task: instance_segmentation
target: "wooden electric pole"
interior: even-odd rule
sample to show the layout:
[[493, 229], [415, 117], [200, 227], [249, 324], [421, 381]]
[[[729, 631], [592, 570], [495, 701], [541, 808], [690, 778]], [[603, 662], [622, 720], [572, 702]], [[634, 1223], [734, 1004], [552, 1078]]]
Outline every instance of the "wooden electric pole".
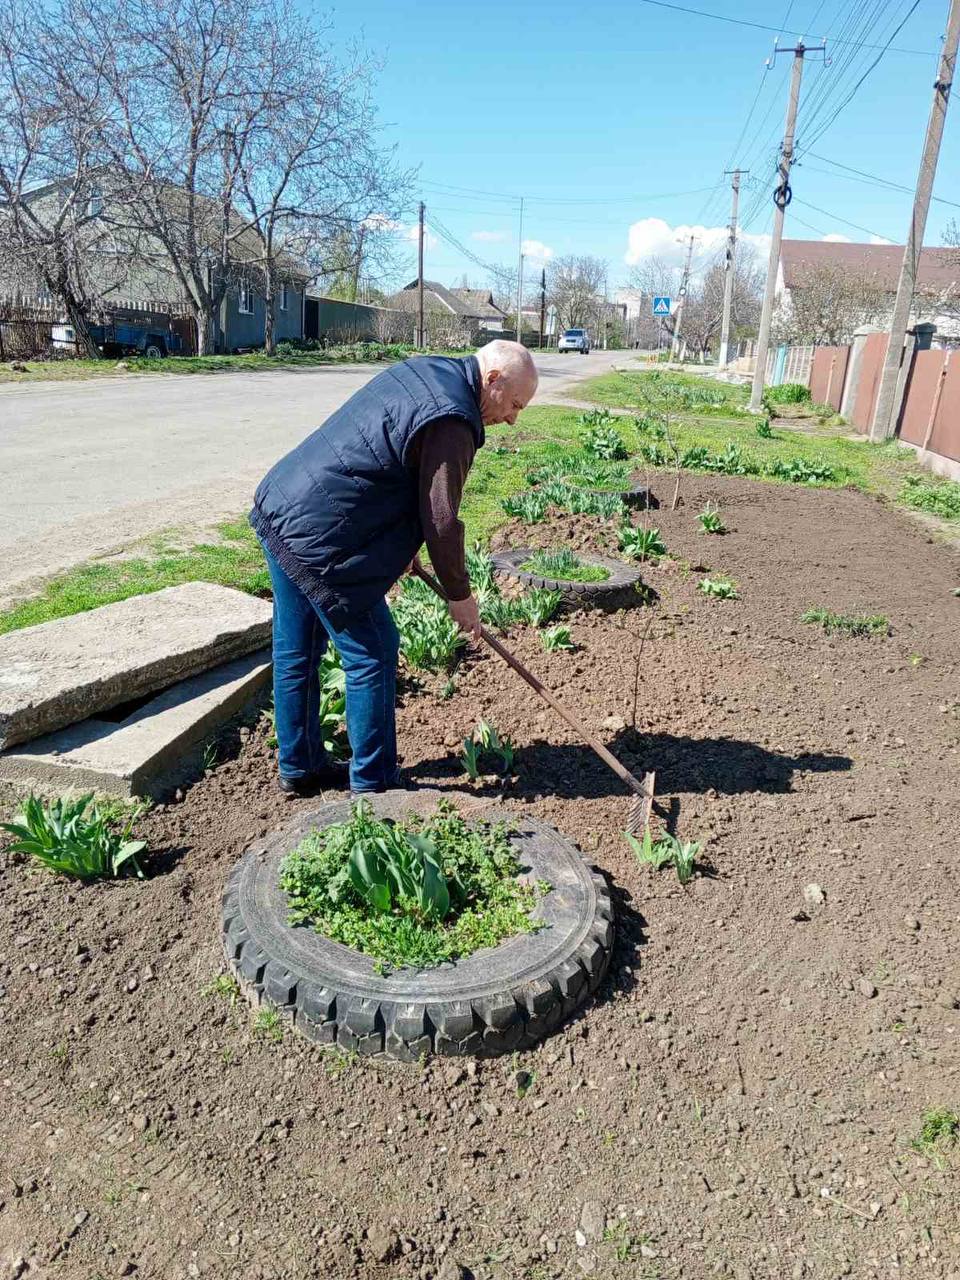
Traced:
[[523, 277], [523, 209], [524, 199], [520, 196], [519, 209], [519, 234], [518, 259], [517, 306], [517, 325], [516, 340], [522, 343], [522, 299]]
[[807, 48], [801, 42], [792, 50], [777, 49], [774, 53], [793, 52], [794, 60], [784, 134], [778, 167], [777, 184], [774, 193], [775, 212], [766, 283], [757, 342], [756, 364], [748, 410], [757, 413], [761, 412], [767, 359], [781, 250], [785, 209], [792, 197], [789, 178], [793, 160], [795, 127], [805, 53], [823, 51], [826, 45]]
[[729, 362], [730, 329], [731, 321], [737, 237], [737, 229], [740, 182], [742, 171], [738, 168], [732, 173], [732, 206], [726, 257], [722, 324], [720, 346], [718, 356], [718, 366], [723, 369]]
[[870, 440], [879, 441], [895, 434], [899, 415], [898, 390], [901, 363], [904, 357], [904, 344], [915, 292], [924, 236], [960, 39], [960, 0], [951, 0], [947, 31], [944, 41], [917, 182], [912, 215], [907, 237], [891, 322], [889, 339], [870, 434]]
[[544, 266], [541, 273], [540, 298], [540, 322], [539, 347], [542, 349], [544, 345], [546, 309], [546, 273]]
[[[693, 251], [695, 242], [695, 236], [691, 234], [681, 285], [678, 297], [676, 319], [671, 348], [671, 357], [681, 352], [681, 334], [684, 306], [689, 284]], [[682, 354], [679, 355], [682, 361]]]
[[418, 314], [417, 349], [425, 350], [424, 313], [424, 222], [425, 206], [423, 200], [419, 204], [418, 268]]

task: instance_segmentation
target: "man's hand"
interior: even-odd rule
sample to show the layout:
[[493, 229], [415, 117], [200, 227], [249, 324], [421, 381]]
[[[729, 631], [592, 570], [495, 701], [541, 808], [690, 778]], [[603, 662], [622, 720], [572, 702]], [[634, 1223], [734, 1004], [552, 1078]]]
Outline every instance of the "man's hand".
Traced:
[[481, 638], [480, 634], [481, 624], [477, 602], [472, 594], [465, 599], [458, 601], [448, 601], [448, 611], [460, 630], [471, 637], [475, 641]]

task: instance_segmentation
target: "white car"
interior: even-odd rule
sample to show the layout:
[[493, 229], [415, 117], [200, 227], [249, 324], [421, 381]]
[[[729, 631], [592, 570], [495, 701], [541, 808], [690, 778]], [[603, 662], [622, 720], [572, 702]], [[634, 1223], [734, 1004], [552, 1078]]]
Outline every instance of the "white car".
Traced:
[[562, 353], [570, 351], [578, 351], [585, 356], [590, 350], [590, 340], [587, 331], [581, 328], [571, 328], [564, 331], [558, 342], [558, 351]]

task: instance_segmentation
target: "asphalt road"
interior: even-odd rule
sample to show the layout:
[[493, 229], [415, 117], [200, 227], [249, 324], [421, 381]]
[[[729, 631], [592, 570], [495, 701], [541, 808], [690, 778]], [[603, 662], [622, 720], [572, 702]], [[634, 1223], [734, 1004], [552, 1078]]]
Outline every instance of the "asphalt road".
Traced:
[[[307, 434], [379, 370], [380, 366], [327, 366], [308, 369], [208, 375], [121, 376], [116, 379], [0, 386], [0, 602], [19, 593], [32, 581], [84, 561], [118, 551], [161, 529], [205, 526], [248, 508], [256, 484], [272, 463]], [[536, 402], [548, 401], [570, 391], [576, 382], [630, 359], [628, 353], [598, 351], [585, 358], [550, 354], [537, 357], [541, 380]]]

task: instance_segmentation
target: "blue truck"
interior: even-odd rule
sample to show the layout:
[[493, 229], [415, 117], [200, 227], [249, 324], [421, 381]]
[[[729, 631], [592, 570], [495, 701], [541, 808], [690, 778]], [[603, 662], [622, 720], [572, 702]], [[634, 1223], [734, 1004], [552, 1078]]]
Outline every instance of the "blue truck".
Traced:
[[[179, 354], [183, 348], [182, 338], [168, 325], [152, 320], [127, 320], [118, 318], [101, 324], [89, 325], [91, 334], [104, 356], [113, 357], [128, 355], [139, 355], [151, 358], [163, 358], [170, 354]], [[52, 326], [51, 343], [55, 349], [73, 349], [76, 345], [74, 326], [67, 324], [56, 324]]]

